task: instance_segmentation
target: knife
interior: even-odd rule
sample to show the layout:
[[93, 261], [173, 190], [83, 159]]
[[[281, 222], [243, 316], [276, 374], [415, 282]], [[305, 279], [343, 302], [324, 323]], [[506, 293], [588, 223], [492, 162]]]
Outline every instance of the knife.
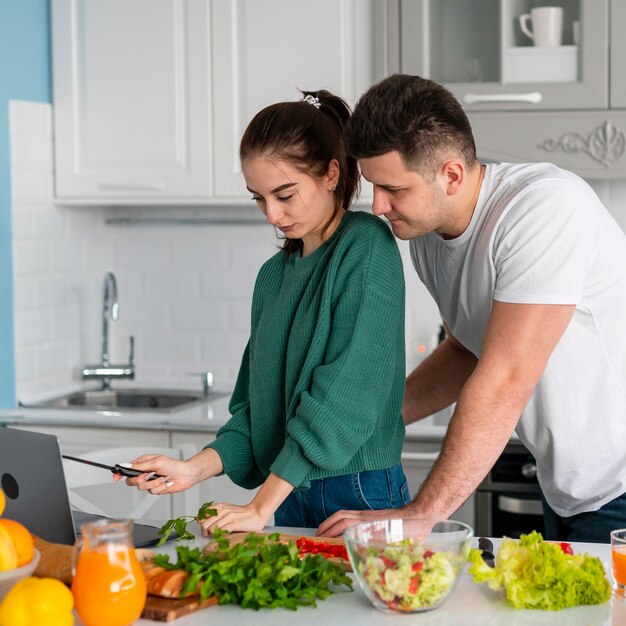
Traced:
[[[61, 454], [62, 458], [82, 463], [101, 468], [109, 470], [114, 474], [117, 474], [128, 477], [134, 477], [143, 474], [148, 472], [126, 467], [120, 464], [118, 464], [111, 466], [81, 458]], [[164, 477], [161, 475], [155, 474], [147, 480], [152, 480]]]

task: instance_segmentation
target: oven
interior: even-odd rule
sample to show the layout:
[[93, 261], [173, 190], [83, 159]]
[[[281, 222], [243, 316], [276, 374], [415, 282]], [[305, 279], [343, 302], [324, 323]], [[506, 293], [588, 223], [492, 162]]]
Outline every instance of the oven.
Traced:
[[520, 534], [536, 530], [544, 534], [544, 524], [540, 489], [537, 481], [535, 460], [530, 453], [521, 443], [510, 442], [496, 462], [487, 476], [479, 486], [476, 493], [476, 536], [519, 538]]

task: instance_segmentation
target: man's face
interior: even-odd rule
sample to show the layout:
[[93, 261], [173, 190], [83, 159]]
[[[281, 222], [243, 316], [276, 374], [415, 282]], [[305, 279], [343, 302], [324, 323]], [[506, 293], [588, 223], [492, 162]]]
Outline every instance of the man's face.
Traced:
[[444, 181], [438, 175], [433, 182], [429, 182], [419, 173], [407, 169], [399, 152], [393, 151], [382, 155], [360, 159], [361, 174], [373, 185], [374, 198], [371, 211], [376, 215], [388, 218], [395, 236], [406, 241], [435, 231], [445, 234], [447, 200]]

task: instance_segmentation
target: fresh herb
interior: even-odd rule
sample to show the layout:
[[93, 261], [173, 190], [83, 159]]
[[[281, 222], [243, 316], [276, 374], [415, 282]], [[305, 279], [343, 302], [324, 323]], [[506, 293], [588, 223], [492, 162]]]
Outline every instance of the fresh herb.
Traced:
[[176, 532], [178, 540], [190, 540], [196, 538], [187, 528], [188, 524], [196, 520], [203, 520], [209, 517], [217, 515], [217, 510], [212, 507], [214, 501], [210, 501], [201, 506], [196, 516], [186, 515], [170, 520], [163, 525], [158, 532], [161, 537], [156, 547], [158, 547], [164, 544], [169, 538], [172, 532]]
[[299, 549], [295, 542], [280, 543], [278, 533], [267, 535], [249, 534], [244, 541], [231, 547], [227, 538], [228, 533], [218, 529], [213, 532], [215, 547], [204, 555], [199, 549], [180, 546], [176, 548], [177, 563], [170, 563], [168, 555], [156, 555], [155, 563], [167, 569], [184, 569], [190, 573], [181, 593], [181, 597], [188, 593], [199, 593], [202, 600], [215, 594], [221, 604], [239, 604], [244, 608], [254, 609], [284, 607], [295, 611], [299, 605], [316, 606], [316, 600], [326, 598], [334, 591], [333, 587], [345, 586], [352, 590], [352, 581], [347, 575], [343, 566], [332, 563], [320, 555], [308, 555], [299, 559]]

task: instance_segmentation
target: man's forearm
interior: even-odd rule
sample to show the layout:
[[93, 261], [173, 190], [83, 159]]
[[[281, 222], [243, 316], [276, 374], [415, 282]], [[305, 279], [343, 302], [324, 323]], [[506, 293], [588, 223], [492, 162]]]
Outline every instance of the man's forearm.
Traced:
[[459, 399], [439, 456], [422, 487], [409, 507], [417, 516], [445, 519], [461, 506], [473, 492], [492, 466], [504, 448], [530, 395], [528, 390], [512, 395], [510, 386], [505, 381], [500, 385], [488, 385], [478, 377], [472, 377], [468, 382]]
[[476, 358], [468, 351], [455, 345], [448, 336], [408, 377], [406, 383], [405, 395], [402, 412], [405, 423], [409, 424], [433, 414], [457, 401], [461, 390], [474, 370], [477, 362]]

